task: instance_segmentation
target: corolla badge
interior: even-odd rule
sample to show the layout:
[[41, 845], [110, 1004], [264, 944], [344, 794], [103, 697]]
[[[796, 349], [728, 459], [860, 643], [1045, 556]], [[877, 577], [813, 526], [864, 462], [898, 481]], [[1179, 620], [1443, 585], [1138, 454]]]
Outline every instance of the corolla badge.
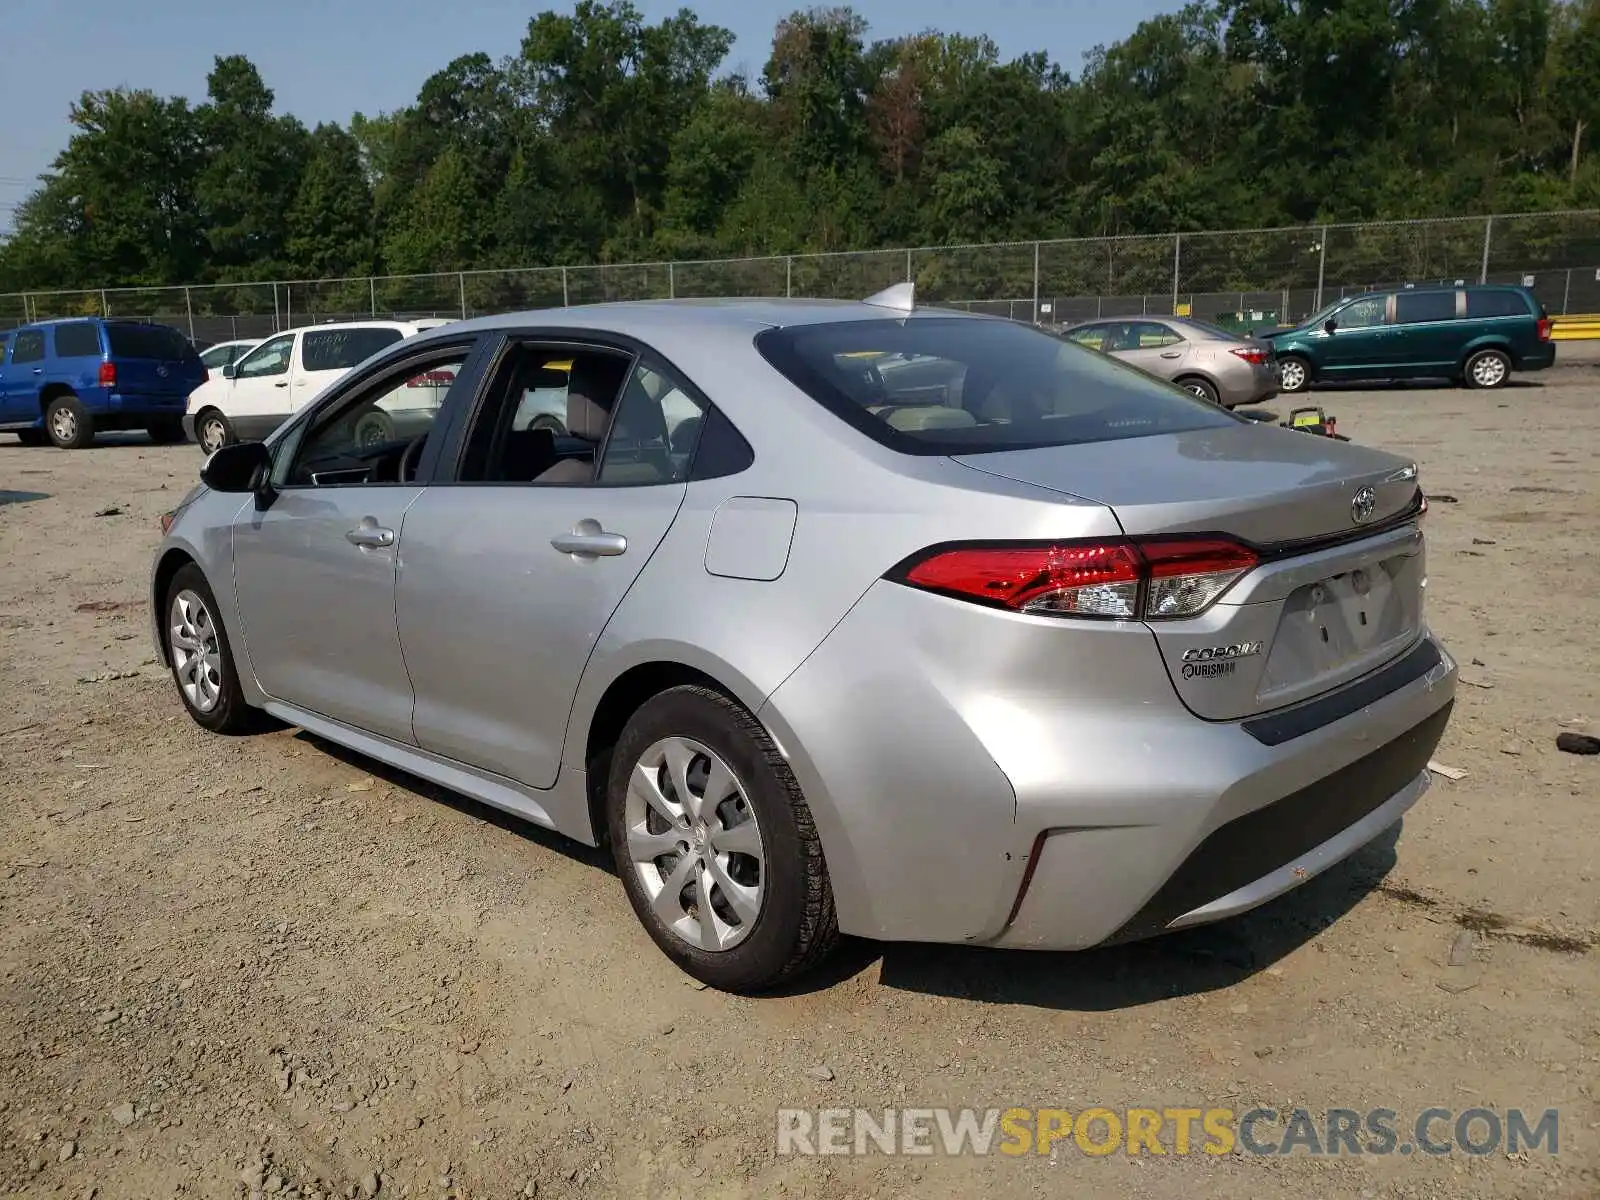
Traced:
[[1366, 486], [1358, 490], [1354, 495], [1351, 502], [1351, 512], [1352, 520], [1357, 524], [1365, 524], [1373, 519], [1376, 509], [1376, 493], [1372, 487]]

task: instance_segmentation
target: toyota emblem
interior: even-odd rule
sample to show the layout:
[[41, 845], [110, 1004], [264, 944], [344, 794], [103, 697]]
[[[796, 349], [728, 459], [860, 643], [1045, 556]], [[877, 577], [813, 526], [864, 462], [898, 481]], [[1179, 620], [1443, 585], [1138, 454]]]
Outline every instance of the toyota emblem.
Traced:
[[1373, 519], [1376, 509], [1376, 494], [1373, 488], [1369, 486], [1360, 488], [1354, 495], [1351, 502], [1351, 515], [1355, 524], [1365, 524]]
[[156, 368], [157, 375], [162, 378], [167, 378], [169, 374], [168, 367], [161, 365]]

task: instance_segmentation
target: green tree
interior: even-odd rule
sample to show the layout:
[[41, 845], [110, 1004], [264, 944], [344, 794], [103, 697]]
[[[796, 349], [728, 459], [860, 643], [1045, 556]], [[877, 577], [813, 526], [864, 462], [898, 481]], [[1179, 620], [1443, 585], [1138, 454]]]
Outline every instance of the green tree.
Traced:
[[370, 273], [374, 266], [374, 248], [372, 201], [363, 166], [360, 145], [352, 135], [336, 125], [322, 124], [311, 135], [309, 153], [286, 225], [286, 249], [289, 265], [298, 278], [329, 278]]

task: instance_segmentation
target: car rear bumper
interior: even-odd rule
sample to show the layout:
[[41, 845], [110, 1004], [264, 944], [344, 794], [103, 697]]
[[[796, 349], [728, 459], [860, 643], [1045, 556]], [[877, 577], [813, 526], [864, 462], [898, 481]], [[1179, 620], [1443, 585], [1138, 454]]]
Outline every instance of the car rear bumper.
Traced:
[[[1455, 688], [1456, 665], [1428, 633], [1413, 650], [1432, 657], [1426, 671], [1395, 672], [1393, 663], [1267, 723], [1203, 721], [1180, 704], [1148, 630], [1109, 623], [1079, 625], [994, 612], [880, 583], [760, 710], [813, 807], [845, 931], [875, 938], [1064, 950], [1138, 938], [1243, 912], [1327, 869], [1394, 823], [1426, 789], [1425, 766], [1447, 722]], [[1360, 693], [1354, 707], [1337, 702], [1344, 692]]]
[[1556, 343], [1550, 342], [1541, 344], [1521, 355], [1515, 368], [1522, 371], [1532, 371], [1546, 369], [1555, 365], [1557, 353]]

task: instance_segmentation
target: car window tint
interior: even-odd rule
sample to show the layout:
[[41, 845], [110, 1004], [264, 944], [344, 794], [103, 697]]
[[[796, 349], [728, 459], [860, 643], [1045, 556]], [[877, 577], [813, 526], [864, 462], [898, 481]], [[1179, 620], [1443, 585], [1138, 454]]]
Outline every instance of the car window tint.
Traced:
[[45, 341], [43, 331], [33, 330], [17, 333], [13, 348], [12, 363], [17, 364], [39, 361], [45, 359]]
[[521, 346], [503, 361], [467, 438], [458, 477], [461, 482], [482, 483], [587, 485], [594, 481], [596, 458], [632, 363], [631, 356], [600, 348], [582, 349]]
[[1456, 297], [1453, 291], [1407, 291], [1396, 294], [1396, 324], [1448, 320], [1455, 319]]
[[1337, 313], [1333, 317], [1340, 329], [1354, 329], [1370, 327], [1384, 324], [1386, 319], [1387, 296], [1373, 296], [1359, 299]]
[[292, 332], [270, 339], [238, 361], [235, 377], [241, 379], [280, 375], [288, 372], [295, 336]]
[[398, 329], [378, 327], [355, 327], [305, 332], [302, 350], [302, 367], [309, 372], [331, 370], [348, 370], [379, 351], [403, 339], [404, 334]]
[[176, 329], [164, 325], [114, 322], [106, 325], [107, 340], [112, 358], [176, 361], [186, 360], [194, 351], [186, 338]]
[[238, 347], [226, 345], [220, 345], [206, 350], [201, 356], [202, 365], [210, 369], [219, 368], [233, 361]]
[[[1022, 324], [1001, 320], [930, 317], [898, 321], [876, 320], [813, 324], [763, 331], [755, 340], [765, 359], [805, 393], [876, 440], [910, 454], [956, 454], [1030, 446], [1082, 444], [1235, 424], [1239, 418], [1120, 362]], [[884, 368], [866, 389], [836, 366], [842, 354], [868, 349], [918, 364], [914, 375]]]
[[1104, 326], [1096, 325], [1070, 331], [1066, 334], [1067, 338], [1075, 343], [1099, 350], [1104, 348], [1108, 330]]
[[412, 365], [397, 373], [386, 373], [372, 383], [339, 398], [327, 411], [319, 413], [293, 453], [289, 469], [282, 475], [284, 486], [339, 486], [398, 481], [394, 472], [404, 448], [430, 432], [468, 354], [467, 349], [459, 348]]
[[622, 391], [607, 438], [597, 480], [600, 485], [630, 485], [679, 482], [686, 480], [702, 425], [703, 409], [665, 368], [642, 360], [634, 367]]
[[55, 327], [54, 333], [55, 355], [62, 358], [85, 357], [98, 357], [101, 353], [99, 334], [96, 326], [86, 322], [75, 322]]
[[1466, 316], [1475, 318], [1513, 316], [1528, 316], [1531, 312], [1526, 298], [1520, 293], [1503, 290], [1492, 290], [1488, 291], [1468, 290], [1466, 294]]

